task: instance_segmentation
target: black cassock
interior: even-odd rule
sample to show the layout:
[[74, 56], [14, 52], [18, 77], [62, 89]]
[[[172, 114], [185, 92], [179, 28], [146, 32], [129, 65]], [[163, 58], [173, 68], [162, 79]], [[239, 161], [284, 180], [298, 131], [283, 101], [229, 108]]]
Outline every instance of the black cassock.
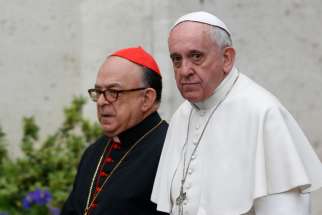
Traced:
[[[150, 201], [150, 197], [157, 168], [168, 125], [164, 120], [159, 126], [161, 119], [157, 112], [154, 112], [139, 124], [118, 135], [121, 144], [114, 143], [105, 136], [101, 137], [93, 144], [86, 149], [81, 159], [71, 194], [65, 203], [62, 211], [62, 215], [83, 215], [84, 213], [91, 185], [93, 180], [92, 192], [90, 203], [92, 202], [94, 193], [99, 192], [89, 211], [88, 215], [161, 215], [166, 213], [156, 212], [156, 205]], [[124, 156], [137, 141], [157, 125], [158, 125], [152, 132], [148, 134], [131, 150], [125, 158]], [[124, 159], [117, 168], [113, 172], [113, 169], [123, 157]], [[102, 156], [101, 165], [97, 168], [99, 161]], [[102, 185], [107, 177], [109, 178], [103, 187]], [[97, 170], [96, 176], [93, 181], [96, 168]], [[105, 148], [105, 155], [102, 157]]]

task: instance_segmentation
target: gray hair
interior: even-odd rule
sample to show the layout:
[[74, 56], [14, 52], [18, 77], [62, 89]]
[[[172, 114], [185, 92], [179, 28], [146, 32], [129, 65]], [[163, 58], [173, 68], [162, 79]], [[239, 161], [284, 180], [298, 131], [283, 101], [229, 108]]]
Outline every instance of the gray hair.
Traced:
[[226, 47], [232, 47], [232, 41], [230, 35], [223, 29], [219, 27], [214, 26], [210, 26], [210, 36], [213, 41], [222, 49]]

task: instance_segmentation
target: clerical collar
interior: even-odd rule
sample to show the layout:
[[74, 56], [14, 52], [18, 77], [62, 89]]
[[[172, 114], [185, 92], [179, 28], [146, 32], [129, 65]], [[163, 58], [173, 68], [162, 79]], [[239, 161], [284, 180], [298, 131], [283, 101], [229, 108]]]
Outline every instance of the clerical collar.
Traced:
[[162, 120], [157, 112], [154, 112], [151, 114], [142, 121], [133, 127], [121, 133], [117, 136], [120, 141], [122, 145], [123, 146], [121, 147], [126, 146], [124, 147], [132, 145], [134, 143], [146, 133], [159, 123]]
[[217, 103], [221, 101], [231, 88], [235, 81], [238, 75], [238, 71], [237, 68], [233, 67], [233, 68], [230, 72], [215, 90], [213, 94], [205, 100], [200, 102], [192, 103], [191, 102], [192, 106], [198, 110], [202, 110], [209, 109], [215, 106], [216, 106]]

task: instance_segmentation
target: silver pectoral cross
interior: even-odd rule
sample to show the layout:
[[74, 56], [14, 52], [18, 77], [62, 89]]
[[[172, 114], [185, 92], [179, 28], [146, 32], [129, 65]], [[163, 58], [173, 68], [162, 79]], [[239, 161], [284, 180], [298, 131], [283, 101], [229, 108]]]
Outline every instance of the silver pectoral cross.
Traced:
[[183, 192], [183, 186], [181, 186], [180, 193], [178, 197], [176, 199], [176, 205], [181, 206], [183, 202], [186, 198], [186, 192]]

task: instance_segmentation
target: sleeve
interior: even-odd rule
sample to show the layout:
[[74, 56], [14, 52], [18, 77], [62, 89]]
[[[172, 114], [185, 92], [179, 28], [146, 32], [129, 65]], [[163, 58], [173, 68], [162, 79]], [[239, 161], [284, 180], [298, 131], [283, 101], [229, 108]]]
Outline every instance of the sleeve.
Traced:
[[287, 192], [276, 194], [266, 196], [258, 199], [254, 201], [254, 210], [256, 215], [284, 215], [288, 214], [297, 215], [311, 215], [310, 206], [310, 193], [302, 193], [297, 190], [292, 190]]
[[272, 108], [267, 112], [263, 121], [262, 133], [260, 134], [257, 148], [255, 165], [255, 190], [254, 199], [274, 194], [282, 193], [297, 188], [302, 193], [308, 193], [321, 187], [322, 183], [322, 174], [321, 163], [307, 139], [302, 131], [291, 115], [283, 108]]

